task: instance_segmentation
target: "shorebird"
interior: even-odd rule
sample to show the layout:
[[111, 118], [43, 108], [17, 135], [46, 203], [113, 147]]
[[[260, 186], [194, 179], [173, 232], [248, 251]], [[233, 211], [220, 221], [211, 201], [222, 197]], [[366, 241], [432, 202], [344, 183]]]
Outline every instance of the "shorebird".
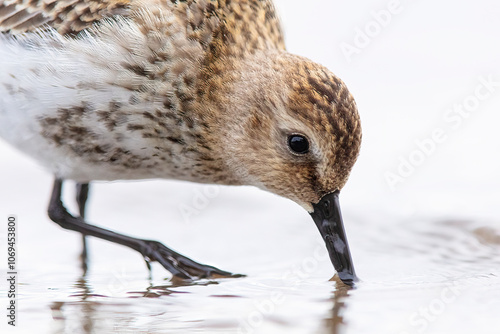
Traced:
[[[338, 197], [358, 156], [361, 143], [361, 125], [355, 101], [343, 82], [323, 66], [286, 51], [280, 23], [272, 2], [266, 0], [0, 0], [0, 136], [47, 168], [56, 177], [47, 215], [61, 227], [130, 247], [143, 255], [147, 261], [157, 261], [176, 277], [187, 279], [233, 276], [229, 272], [195, 262], [158, 242], [130, 237], [89, 224], [83, 219], [90, 181], [162, 178], [225, 185], [251, 185], [295, 201], [310, 213], [324, 240], [332, 262], [341, 280], [350, 285], [356, 277], [343, 225]], [[64, 208], [61, 198], [62, 184], [67, 180], [76, 181], [80, 216], [72, 215]]]

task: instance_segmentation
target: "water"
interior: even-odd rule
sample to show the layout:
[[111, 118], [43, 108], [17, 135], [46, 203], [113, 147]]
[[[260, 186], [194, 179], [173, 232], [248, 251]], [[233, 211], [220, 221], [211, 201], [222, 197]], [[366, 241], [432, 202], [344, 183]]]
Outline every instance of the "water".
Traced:
[[[128, 249], [93, 239], [89, 243], [91, 261], [88, 275], [82, 276], [79, 259], [80, 239], [76, 233], [65, 231], [48, 220], [44, 214], [51, 178], [28, 161], [5, 148], [11, 158], [23, 163], [21, 169], [12, 168], [0, 179], [9, 189], [1, 198], [13, 214], [17, 212], [19, 224], [19, 265], [20, 269], [18, 333], [406, 333], [468, 333], [479, 328], [481, 333], [498, 333], [500, 301], [500, 230], [498, 221], [485, 219], [470, 220], [440, 219], [403, 214], [393, 215], [372, 211], [370, 215], [357, 211], [346, 202], [344, 216], [356, 268], [361, 281], [354, 290], [335, 280], [329, 281], [334, 272], [311, 217], [293, 203], [251, 188], [217, 188], [162, 181], [98, 184], [93, 189], [89, 210], [90, 220], [107, 227], [141, 237], [154, 237], [197, 260], [249, 276], [244, 278], [200, 281], [188, 286], [175, 286], [161, 267], [154, 263], [150, 276], [141, 257]], [[199, 206], [198, 214], [183, 216], [182, 208], [193, 204], [192, 199], [199, 194], [212, 194], [206, 206]], [[65, 188], [67, 202], [72, 203], [72, 185]], [[0, 302], [6, 303], [5, 293]]]

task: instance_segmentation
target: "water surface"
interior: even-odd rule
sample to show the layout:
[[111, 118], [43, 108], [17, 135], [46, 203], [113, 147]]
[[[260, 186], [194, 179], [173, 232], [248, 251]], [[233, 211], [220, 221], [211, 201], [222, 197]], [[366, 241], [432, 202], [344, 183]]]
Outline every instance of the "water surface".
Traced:
[[[123, 247], [92, 239], [90, 243], [90, 268], [86, 275], [82, 275], [79, 259], [80, 239], [76, 233], [64, 231], [48, 220], [44, 212], [51, 178], [40, 171], [33, 175], [33, 182], [15, 187], [7, 198], [3, 193], [3, 203], [8, 203], [11, 211], [18, 210], [20, 283], [18, 333], [406, 333], [468, 333], [479, 328], [481, 333], [498, 333], [500, 301], [500, 232], [498, 221], [484, 219], [468, 220], [421, 217], [414, 215], [366, 214], [346, 204], [344, 214], [356, 269], [362, 281], [353, 290], [336, 281], [329, 281], [334, 272], [318, 233], [308, 214], [294, 204], [254, 189], [210, 189], [206, 187], [167, 182], [96, 184], [90, 206], [90, 219], [110, 228], [142, 237], [154, 237], [197, 260], [249, 276], [244, 278], [200, 281], [188, 286], [175, 286], [161, 267], [154, 263], [151, 274], [139, 255]], [[199, 214], [187, 217], [182, 213], [183, 204], [190, 205], [198, 192], [213, 191], [209, 206], [199, 207]], [[24, 195], [31, 191], [39, 192], [41, 199]], [[72, 201], [72, 186], [66, 188], [68, 202]], [[7, 302], [2, 292], [2, 303]]]

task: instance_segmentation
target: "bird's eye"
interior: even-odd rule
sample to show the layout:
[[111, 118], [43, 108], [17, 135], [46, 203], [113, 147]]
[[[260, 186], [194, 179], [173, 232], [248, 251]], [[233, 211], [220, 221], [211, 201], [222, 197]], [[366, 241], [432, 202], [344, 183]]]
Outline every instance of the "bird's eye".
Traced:
[[290, 148], [294, 153], [301, 154], [305, 154], [309, 152], [309, 143], [306, 137], [302, 135], [290, 135], [288, 139], [288, 143]]

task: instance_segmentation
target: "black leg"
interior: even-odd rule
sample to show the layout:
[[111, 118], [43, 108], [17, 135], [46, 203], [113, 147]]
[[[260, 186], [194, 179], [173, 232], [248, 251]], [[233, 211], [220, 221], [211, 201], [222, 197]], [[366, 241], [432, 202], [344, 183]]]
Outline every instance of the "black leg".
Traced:
[[84, 218], [85, 216], [86, 203], [88, 198], [89, 191], [90, 185], [87, 183], [77, 183], [76, 186], [77, 190], [76, 199], [79, 209], [79, 211], [80, 217]]
[[[85, 217], [86, 202], [87, 202], [89, 191], [89, 183], [76, 183], [76, 201], [78, 205], [79, 209], [79, 214], [82, 219], [86, 218]], [[81, 252], [82, 269], [85, 275], [88, 269], [88, 251], [86, 239], [86, 235], [82, 233], [82, 254]]]
[[221, 277], [238, 277], [242, 275], [234, 275], [230, 273], [211, 266], [204, 265], [196, 262], [168, 248], [162, 244], [156, 241], [139, 239], [120, 234], [92, 225], [86, 223], [82, 217], [75, 217], [68, 213], [61, 201], [62, 186], [63, 180], [56, 178], [48, 210], [48, 214], [51, 219], [63, 228], [79, 232], [85, 235], [92, 236], [123, 245], [133, 249], [141, 253], [148, 261], [156, 261], [175, 276], [183, 279], [198, 278]]

